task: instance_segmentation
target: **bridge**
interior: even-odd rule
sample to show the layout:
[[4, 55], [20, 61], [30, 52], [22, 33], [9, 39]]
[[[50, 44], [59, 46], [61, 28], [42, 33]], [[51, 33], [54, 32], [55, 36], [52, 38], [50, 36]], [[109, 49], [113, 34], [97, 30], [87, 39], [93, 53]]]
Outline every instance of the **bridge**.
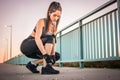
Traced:
[[[64, 28], [57, 33], [57, 52], [59, 52], [61, 56], [61, 59], [57, 62], [62, 68], [62, 63], [67, 62], [79, 62], [80, 64], [80, 68], [85, 68], [84, 67], [84, 62], [101, 61], [103, 61], [120, 60], [120, 0], [111, 0], [97, 8], [91, 12], [80, 18]], [[5, 62], [5, 63], [14, 64], [25, 64], [32, 59], [27, 58], [23, 55], [19, 55], [15, 57]], [[111, 79], [118, 80], [118, 78], [120, 78], [116, 73], [115, 76], [117, 77], [111, 76], [115, 74], [111, 72], [113, 71], [111, 70], [110, 69], [110, 74], [108, 75], [107, 79], [105, 76], [106, 79], [102, 79], [102, 77], [100, 79], [96, 78], [98, 80], [105, 80], [109, 79], [108, 77], [112, 77]], [[85, 79], [82, 77], [79, 78], [79, 75], [78, 78], [70, 78], [73, 80], [92, 80], [94, 79], [90, 77]], [[112, 6], [115, 5], [115, 7], [110, 8], [108, 7]], [[53, 80], [60, 80], [60, 77], [59, 79], [55, 79], [55, 76]], [[81, 70], [88, 70], [89, 72], [89, 69], [83, 69]], [[77, 72], [81, 72], [82, 71], [77, 71], [78, 69], [75, 71]], [[103, 74], [104, 73], [104, 69], [103, 68], [103, 73], [100, 74]], [[64, 75], [66, 72], [63, 71]], [[120, 73], [120, 71], [116, 72], [119, 73]], [[99, 74], [99, 70], [95, 70], [98, 71]], [[91, 76], [93, 77], [95, 74]], [[72, 72], [67, 71], [70, 73]], [[81, 75], [85, 76], [82, 74], [81, 74]], [[102, 71], [101, 69], [100, 71]], [[107, 72], [109, 73], [109, 71]], [[62, 80], [64, 80], [63, 78]], [[84, 74], [84, 71], [83, 72]]]

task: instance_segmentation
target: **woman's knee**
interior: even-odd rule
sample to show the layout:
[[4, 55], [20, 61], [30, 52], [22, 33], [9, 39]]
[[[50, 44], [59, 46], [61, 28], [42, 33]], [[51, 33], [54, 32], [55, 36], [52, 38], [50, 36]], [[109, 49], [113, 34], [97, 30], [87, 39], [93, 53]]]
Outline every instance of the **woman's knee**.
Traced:
[[60, 58], [60, 53], [56, 52], [55, 51], [55, 56], [57, 62]]

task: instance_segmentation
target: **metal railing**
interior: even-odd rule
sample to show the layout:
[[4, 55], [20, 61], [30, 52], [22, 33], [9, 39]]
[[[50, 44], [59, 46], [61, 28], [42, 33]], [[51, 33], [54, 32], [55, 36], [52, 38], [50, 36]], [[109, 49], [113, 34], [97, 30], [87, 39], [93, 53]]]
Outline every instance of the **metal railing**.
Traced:
[[[120, 0], [112, 0], [104, 4], [88, 14], [81, 18], [77, 20], [71, 24], [60, 31], [58, 32], [57, 39], [57, 51], [61, 53], [61, 56], [60, 63], [65, 62], [80, 62], [80, 67], [83, 67], [83, 62], [90, 61], [96, 61], [113, 60], [120, 60], [120, 25], [119, 21], [120, 23]], [[90, 17], [104, 9], [116, 3], [117, 3], [117, 7], [116, 8], [109, 11], [97, 17], [92, 18], [92, 19], [85, 22], [86, 19]]]

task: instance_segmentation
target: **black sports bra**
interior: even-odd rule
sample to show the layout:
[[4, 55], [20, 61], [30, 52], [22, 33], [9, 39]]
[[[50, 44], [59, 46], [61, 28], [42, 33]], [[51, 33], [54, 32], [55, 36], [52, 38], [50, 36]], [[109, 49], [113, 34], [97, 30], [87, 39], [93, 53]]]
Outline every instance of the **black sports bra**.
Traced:
[[[46, 35], [46, 21], [47, 21], [45, 17], [44, 19], [44, 26], [42, 30], [42, 35]], [[36, 31], [36, 25], [33, 30], [35, 33]]]

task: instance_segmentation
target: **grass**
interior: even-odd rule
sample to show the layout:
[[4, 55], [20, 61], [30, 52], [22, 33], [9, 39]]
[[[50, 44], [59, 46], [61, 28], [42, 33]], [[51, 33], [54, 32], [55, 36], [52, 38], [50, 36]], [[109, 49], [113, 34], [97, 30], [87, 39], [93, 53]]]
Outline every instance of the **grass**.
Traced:
[[[120, 60], [115, 60], [117, 61], [103, 61], [89, 62], [84, 62], [84, 67], [87, 68], [120, 68]], [[79, 67], [79, 62], [65, 62], [67, 63], [62, 63], [62, 66], [65, 67]], [[58, 64], [55, 65], [58, 66]]]

